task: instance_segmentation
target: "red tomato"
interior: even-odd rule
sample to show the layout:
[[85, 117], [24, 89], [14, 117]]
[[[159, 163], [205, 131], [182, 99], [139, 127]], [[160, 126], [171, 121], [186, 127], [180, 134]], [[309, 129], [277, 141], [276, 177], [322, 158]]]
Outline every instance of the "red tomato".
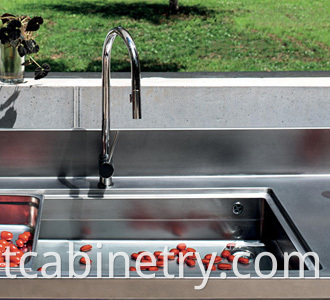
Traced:
[[16, 256], [20, 258], [24, 255], [24, 252], [20, 250], [19, 250], [17, 251], [16, 252]]
[[227, 257], [227, 259], [229, 262], [233, 262], [235, 257], [234, 255], [231, 255]]
[[16, 256], [11, 256], [10, 258], [10, 262], [15, 264], [19, 265], [20, 263], [21, 258]]
[[12, 240], [13, 236], [13, 234], [11, 232], [7, 231], [2, 231], [1, 234], [1, 239], [9, 241], [10, 240]]
[[188, 259], [187, 258], [183, 259], [179, 257], [178, 256], [177, 261], [178, 265], [180, 262], [184, 262]]
[[221, 254], [222, 257], [225, 258], [229, 257], [231, 255], [230, 251], [226, 250], [223, 250]]
[[16, 240], [16, 245], [21, 248], [25, 245], [24, 244], [23, 240], [19, 239]]
[[185, 243], [181, 243], [177, 245], [177, 249], [180, 251], [187, 249], [185, 248], [187, 247]]
[[81, 247], [80, 248], [81, 253], [82, 252], [86, 252], [91, 250], [92, 248], [92, 246], [90, 245], [85, 245]]
[[179, 250], [177, 249], [172, 249], [168, 252], [175, 253], [173, 254], [178, 255], [179, 254]]
[[214, 263], [218, 263], [222, 261], [222, 258], [220, 256], [216, 256], [214, 262]]
[[27, 235], [28, 239], [31, 240], [32, 239], [32, 235], [31, 232], [27, 231], [26, 230], [23, 234]]
[[17, 237], [20, 239], [25, 243], [27, 243], [29, 240], [29, 235], [25, 233], [21, 234]]
[[7, 246], [9, 245], [8, 241], [7, 241], [3, 239], [0, 240], [0, 245]]
[[11, 269], [13, 267], [18, 267], [19, 265], [15, 263], [11, 262], [10, 261], [10, 265]]
[[157, 261], [156, 264], [157, 267], [163, 267], [164, 265], [164, 261]]
[[230, 264], [223, 263], [219, 263], [218, 265], [218, 269], [223, 270], [230, 270], [232, 269], [232, 265]]
[[151, 256], [147, 255], [146, 256], [145, 255], [141, 261], [143, 260], [146, 261], [151, 262], [152, 260]]
[[195, 253], [197, 251], [193, 248], [188, 248], [186, 249], [188, 252], [192, 252]]
[[81, 264], [85, 264], [86, 266], [87, 263], [90, 264], [92, 263], [92, 259], [91, 261], [90, 258], [88, 262], [85, 258], [86, 257], [82, 257], [79, 261]]
[[249, 258], [243, 257], [239, 257], [238, 260], [239, 263], [244, 264], [249, 264], [250, 262]]
[[154, 254], [155, 258], [156, 257], [162, 254], [162, 251], [155, 251]]
[[206, 259], [210, 260], [212, 256], [212, 254], [208, 254], [206, 255], [205, 255], [204, 259]]
[[12, 244], [9, 246], [10, 252], [17, 252], [18, 250], [18, 248], [13, 244]]
[[196, 264], [195, 260], [189, 259], [187, 259], [186, 262], [187, 265], [191, 267], [195, 266]]
[[138, 253], [132, 253], [131, 256], [132, 259], [136, 260], [139, 255]]

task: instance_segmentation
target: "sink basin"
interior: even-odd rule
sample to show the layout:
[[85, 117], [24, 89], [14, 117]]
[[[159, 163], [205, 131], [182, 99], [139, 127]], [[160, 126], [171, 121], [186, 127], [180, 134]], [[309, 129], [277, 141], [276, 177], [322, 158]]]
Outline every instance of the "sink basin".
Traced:
[[[101, 251], [105, 258], [102, 265], [104, 271], [109, 270], [108, 253], [123, 251], [130, 255], [134, 252], [163, 250], [165, 246], [173, 248], [180, 242], [185, 242], [188, 246], [196, 249], [203, 258], [205, 254], [215, 252], [219, 253], [224, 249], [228, 242], [236, 242], [237, 247], [249, 247], [256, 255], [265, 251], [271, 252], [277, 258], [278, 270], [283, 270], [283, 253], [297, 251], [303, 254], [309, 251], [308, 247], [284, 210], [272, 190], [259, 188], [241, 189], [192, 189], [156, 190], [150, 189], [130, 191], [113, 190], [107, 195], [90, 194], [86, 195], [80, 194], [77, 199], [69, 199], [64, 195], [56, 197], [48, 202], [48, 214], [42, 224], [40, 239], [42, 251], [58, 251], [64, 253], [69, 252], [69, 242], [74, 242], [74, 249], [78, 251], [81, 246], [88, 243], [92, 245], [95, 250], [89, 254], [92, 260], [96, 260], [96, 252]], [[266, 257], [261, 260], [260, 270], [271, 270], [272, 266], [270, 257]], [[299, 270], [299, 260], [292, 258], [289, 265], [290, 270]], [[314, 270], [313, 260], [306, 258], [304, 264], [306, 270]], [[48, 262], [39, 255], [36, 268]], [[169, 268], [175, 273], [178, 268], [175, 262], [171, 262]], [[188, 267], [187, 274], [198, 275], [198, 271]], [[117, 275], [122, 275], [124, 271], [124, 266], [116, 268]], [[67, 262], [64, 257], [62, 268], [65, 272]], [[253, 264], [241, 267], [247, 269], [253, 268]], [[97, 243], [102, 243], [102, 249], [97, 249]], [[93, 264], [91, 271], [95, 271], [97, 266]], [[81, 268], [77, 260], [75, 267]]]
[[[25, 252], [37, 252], [37, 243], [39, 234], [41, 217], [41, 213], [43, 200], [43, 196], [19, 195], [0, 195], [0, 232], [4, 231], [8, 231], [12, 233], [13, 237], [12, 241], [15, 243], [19, 235], [26, 231], [30, 232], [32, 235], [30, 241], [23, 247]], [[34, 257], [30, 255], [26, 260], [24, 267], [27, 271], [32, 269]], [[11, 269], [18, 269], [18, 267], [14, 267]], [[0, 272], [4, 271], [2, 268]]]

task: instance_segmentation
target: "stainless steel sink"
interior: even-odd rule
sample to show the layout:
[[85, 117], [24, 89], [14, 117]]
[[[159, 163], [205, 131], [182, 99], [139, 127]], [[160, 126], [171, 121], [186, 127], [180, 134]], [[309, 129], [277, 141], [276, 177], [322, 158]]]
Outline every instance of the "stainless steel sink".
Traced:
[[[43, 251], [59, 251], [65, 255], [69, 250], [69, 241], [74, 242], [74, 249], [78, 250], [84, 244], [89, 243], [93, 245], [95, 250], [90, 253], [91, 260], [96, 260], [96, 252], [101, 251], [105, 258], [102, 267], [105, 271], [109, 269], [107, 261], [109, 252], [123, 251], [129, 254], [140, 251], [150, 251], [163, 250], [165, 245], [172, 249], [180, 242], [184, 242], [189, 246], [194, 247], [203, 256], [214, 251], [220, 253], [227, 243], [234, 241], [240, 246], [248, 246], [257, 254], [266, 251], [270, 252], [276, 257], [278, 264], [278, 270], [283, 270], [283, 253], [297, 251], [303, 254], [309, 251], [308, 247], [275, 196], [272, 190], [259, 188], [225, 189], [213, 189], [157, 189], [145, 189], [129, 191], [121, 190], [114, 190], [108, 194], [104, 195], [97, 191], [85, 195], [81, 193], [76, 199], [68, 199], [66, 195], [52, 196], [52, 201], [46, 201], [47, 211], [41, 226], [40, 241]], [[271, 270], [271, 260], [263, 259], [260, 265], [261, 270]], [[297, 270], [299, 266], [298, 260], [290, 259], [290, 270]], [[310, 259], [305, 259], [305, 269], [313, 270], [314, 266]], [[39, 255], [36, 268], [48, 262]], [[188, 275], [199, 275], [197, 269], [187, 268]], [[178, 268], [174, 261], [169, 269], [176, 273]], [[117, 275], [124, 274], [124, 268], [116, 268]], [[64, 257], [62, 270], [66, 271], [66, 262]], [[102, 250], [96, 248], [97, 243], [102, 243]], [[77, 261], [75, 268], [82, 268]], [[96, 268], [96, 263], [92, 268], [92, 275]], [[254, 266], [243, 266], [248, 269]]]
[[[39, 235], [43, 197], [34, 195], [0, 195], [0, 232], [5, 231], [10, 231], [13, 235], [13, 240], [14, 244], [18, 237], [18, 235], [26, 231], [31, 232], [32, 236], [31, 240], [25, 245], [25, 252], [37, 252], [37, 243]], [[26, 262], [24, 266], [26, 270], [32, 269], [34, 257], [30, 255], [26, 260]], [[14, 267], [13, 269], [18, 269], [18, 267]], [[0, 269], [0, 272], [5, 270]]]

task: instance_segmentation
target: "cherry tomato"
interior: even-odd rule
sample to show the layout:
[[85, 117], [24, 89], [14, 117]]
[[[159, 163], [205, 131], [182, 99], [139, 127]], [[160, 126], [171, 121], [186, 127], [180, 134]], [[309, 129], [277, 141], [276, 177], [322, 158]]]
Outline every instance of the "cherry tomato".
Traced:
[[7, 241], [3, 239], [0, 240], [0, 245], [6, 246], [10, 246], [9, 245], [8, 241]]
[[180, 257], [177, 258], [177, 263], [180, 264], [178, 263], [183, 262], [188, 258], [183, 259]]
[[5, 262], [1, 262], [3, 263], [0, 263], [0, 267], [6, 267], [6, 263]]
[[32, 235], [31, 232], [27, 231], [26, 230], [23, 234], [27, 235], [28, 239], [31, 240], [32, 239]]
[[210, 260], [208, 259], [202, 259], [202, 262], [205, 266], [205, 264], [209, 264]]
[[80, 251], [82, 252], [86, 252], [91, 250], [92, 248], [92, 246], [90, 245], [84, 245], [80, 247]]
[[129, 269], [129, 271], [136, 271], [136, 268], [133, 266], [132, 265]]
[[20, 258], [24, 255], [24, 252], [20, 250], [17, 250], [16, 252], [16, 256]]
[[239, 257], [238, 260], [239, 263], [244, 264], [249, 264], [250, 262], [250, 260], [248, 258], [244, 257]]
[[157, 271], [160, 269], [156, 266], [150, 266], [148, 270], [151, 271]]
[[132, 253], [131, 256], [132, 259], [136, 260], [139, 255], [138, 253]]
[[196, 265], [196, 261], [191, 259], [187, 259], [186, 262], [187, 265], [191, 267], [195, 266]]
[[29, 240], [29, 235], [25, 233], [21, 233], [23, 234], [18, 235], [19, 240], [20, 239], [25, 243], [27, 243]]
[[230, 270], [232, 269], [232, 265], [230, 264], [223, 263], [219, 263], [218, 265], [218, 269], [223, 270]]
[[188, 248], [186, 249], [188, 252], [192, 252], [195, 253], [197, 251], [193, 248]]
[[179, 254], [179, 250], [177, 249], [172, 249], [168, 252], [175, 253], [173, 254], [178, 255]]
[[187, 249], [185, 248], [187, 247], [185, 243], [181, 243], [177, 245], [177, 249], [180, 251]]
[[12, 244], [9, 246], [10, 252], [17, 252], [19, 249], [13, 244]]
[[196, 260], [197, 258], [195, 254], [191, 255], [187, 257], [189, 259]]
[[20, 265], [12, 262], [10, 262], [10, 266], [11, 268], [13, 267], [17, 267]]
[[216, 256], [214, 262], [214, 263], [218, 263], [222, 261], [222, 258], [220, 256]]
[[24, 245], [24, 244], [23, 240], [19, 239], [17, 239], [16, 242], [17, 247], [18, 247], [22, 248]]
[[164, 261], [157, 261], [156, 264], [157, 267], [163, 267], [164, 265]]
[[147, 255], [143, 257], [143, 261], [144, 260], [149, 262], [153, 260], [152, 259], [151, 256]]
[[235, 257], [234, 255], [231, 255], [227, 257], [227, 259], [229, 262], [233, 262], [233, 261]]
[[206, 259], [210, 260], [212, 256], [212, 254], [208, 254], [206, 255], [205, 255], [204, 259]]
[[225, 258], [229, 257], [231, 255], [230, 251], [226, 250], [223, 250], [221, 254], [222, 257]]
[[7, 231], [2, 231], [1, 234], [1, 239], [9, 241], [10, 240], [12, 240], [13, 236], [13, 234], [11, 232]]
[[79, 261], [80, 263], [85, 265], [88, 264], [92, 264], [92, 260], [88, 259], [90, 260], [86, 260], [85, 256], [84, 258], [83, 256]]
[[19, 265], [20, 263], [21, 258], [16, 256], [10, 256], [10, 262], [15, 264]]
[[155, 251], [154, 254], [155, 257], [157, 257], [162, 254], [162, 251]]

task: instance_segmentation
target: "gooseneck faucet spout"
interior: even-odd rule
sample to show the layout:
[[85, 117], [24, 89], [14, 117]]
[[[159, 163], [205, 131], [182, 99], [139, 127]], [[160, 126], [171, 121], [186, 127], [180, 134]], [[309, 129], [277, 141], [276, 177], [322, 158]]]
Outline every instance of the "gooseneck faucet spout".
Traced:
[[112, 165], [112, 160], [113, 148], [115, 145], [115, 140], [111, 145], [110, 134], [110, 86], [111, 64], [111, 50], [115, 39], [118, 35], [124, 40], [130, 56], [131, 68], [132, 92], [130, 95], [130, 101], [133, 107], [133, 119], [141, 119], [140, 79], [140, 66], [138, 54], [135, 44], [131, 36], [124, 28], [116, 27], [109, 31], [105, 39], [103, 47], [102, 60], [102, 140], [102, 152], [99, 159], [99, 169], [100, 181], [99, 186], [104, 188], [111, 186], [114, 169]]

